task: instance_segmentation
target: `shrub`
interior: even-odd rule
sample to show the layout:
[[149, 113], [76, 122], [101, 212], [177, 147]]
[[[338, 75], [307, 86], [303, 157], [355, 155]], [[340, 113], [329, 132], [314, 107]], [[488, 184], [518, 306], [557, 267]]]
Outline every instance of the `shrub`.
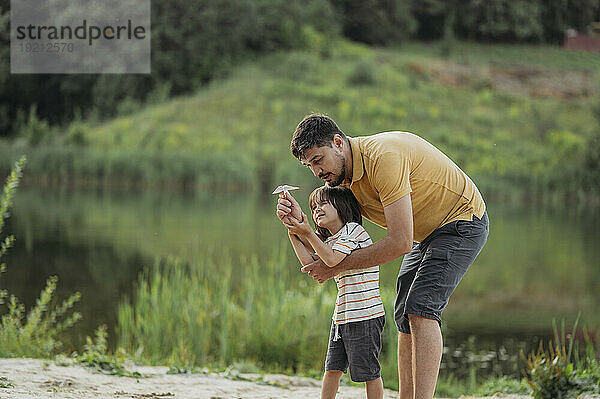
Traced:
[[347, 81], [349, 85], [359, 86], [360, 85], [373, 85], [375, 82], [375, 77], [373, 71], [373, 66], [367, 62], [363, 61], [356, 64], [354, 68], [348, 76]]
[[600, 393], [600, 368], [595, 349], [591, 340], [587, 339], [587, 350], [584, 358], [575, 357], [575, 361], [573, 360], [578, 348], [575, 344], [575, 335], [577, 330], [578, 318], [570, 335], [567, 340], [563, 323], [560, 335], [555, 323], [554, 328], [555, 344], [550, 343], [546, 350], [541, 340], [537, 353], [532, 353], [525, 359], [526, 363], [525, 375], [536, 399], [573, 398], [584, 392]]
[[[7, 305], [8, 313], [2, 316], [0, 323], [0, 357], [48, 357], [59, 349], [62, 344], [56, 339], [60, 333], [74, 324], [82, 317], [77, 311], [69, 315], [69, 311], [80, 298], [80, 294], [76, 293], [56, 307], [50, 305], [55, 291], [58, 279], [55, 275], [48, 278], [47, 283], [35, 305], [26, 315], [25, 306], [12, 294]], [[22, 174], [22, 169], [26, 159], [22, 157], [15, 165], [7, 180], [0, 202], [0, 233], [1, 234], [5, 219], [8, 215], [8, 210]], [[1, 258], [14, 243], [14, 237], [10, 234], [0, 243], [0, 256]], [[4, 304], [8, 294], [8, 290], [0, 290], [0, 304]], [[6, 271], [6, 266], [3, 262], [0, 266], [0, 273]]]

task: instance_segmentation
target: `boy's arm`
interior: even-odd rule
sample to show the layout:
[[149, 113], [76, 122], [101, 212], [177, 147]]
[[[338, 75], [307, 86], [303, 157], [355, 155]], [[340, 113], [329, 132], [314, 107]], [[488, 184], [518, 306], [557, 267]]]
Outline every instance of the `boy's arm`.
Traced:
[[335, 250], [330, 247], [326, 244], [318, 237], [314, 231], [310, 234], [305, 237], [313, 248], [319, 257], [326, 265], [330, 267], [334, 267], [344, 259], [347, 255], [341, 252]]
[[316, 253], [321, 260], [329, 267], [334, 267], [346, 257], [346, 254], [332, 249], [319, 238], [315, 232], [310, 226], [306, 215], [302, 212], [301, 219], [289, 218], [288, 220], [284, 225], [288, 228], [288, 232], [291, 234], [297, 235], [297, 239], [304, 241], [308, 241], [308, 243]]
[[295, 252], [299, 260], [303, 266], [309, 264], [315, 260], [312, 255], [307, 246], [298, 236], [293, 233], [288, 231], [288, 235]]

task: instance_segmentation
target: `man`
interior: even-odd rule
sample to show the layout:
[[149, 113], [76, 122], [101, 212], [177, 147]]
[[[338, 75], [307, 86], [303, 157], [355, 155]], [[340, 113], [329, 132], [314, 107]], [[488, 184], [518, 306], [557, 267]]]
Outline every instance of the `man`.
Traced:
[[[330, 117], [314, 114], [305, 117], [296, 128], [291, 145], [292, 154], [330, 186], [344, 185], [350, 188], [358, 200], [363, 216], [387, 229], [387, 236], [366, 248], [355, 251], [335, 267], [330, 268], [318, 259], [301, 270], [321, 283], [346, 270], [367, 268], [389, 262], [405, 254], [398, 276], [394, 318], [398, 329], [398, 363], [400, 399], [433, 399], [442, 353], [441, 316], [450, 296], [485, 243], [489, 232], [487, 212], [481, 194], [468, 176], [437, 148], [418, 136], [405, 132], [388, 132], [360, 138], [347, 137]], [[289, 194], [278, 198], [277, 215], [283, 221], [289, 217], [297, 217], [301, 212], [299, 204]]]

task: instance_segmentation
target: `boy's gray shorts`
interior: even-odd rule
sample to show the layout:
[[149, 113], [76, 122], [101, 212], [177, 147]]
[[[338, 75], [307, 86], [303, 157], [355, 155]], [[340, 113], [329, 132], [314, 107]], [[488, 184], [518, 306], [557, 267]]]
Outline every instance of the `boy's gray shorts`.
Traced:
[[475, 215], [472, 221], [455, 221], [447, 224], [435, 230], [424, 240], [420, 243], [415, 243], [412, 250], [404, 257], [397, 280], [397, 296], [395, 304], [395, 321], [399, 332], [410, 334], [408, 315], [415, 315], [436, 320], [441, 324], [441, 315], [448, 302], [450, 296], [454, 291], [463, 276], [483, 247], [489, 234], [489, 224], [487, 210], [480, 220]]
[[385, 315], [372, 319], [344, 324], [339, 324], [339, 334], [341, 337], [334, 341], [335, 333], [335, 325], [332, 324], [329, 341], [329, 345], [325, 365], [325, 371], [338, 370], [344, 372], [349, 368], [352, 381], [357, 382], [364, 382], [373, 380], [380, 377], [380, 364], [378, 360], [382, 343], [381, 336], [385, 323]]

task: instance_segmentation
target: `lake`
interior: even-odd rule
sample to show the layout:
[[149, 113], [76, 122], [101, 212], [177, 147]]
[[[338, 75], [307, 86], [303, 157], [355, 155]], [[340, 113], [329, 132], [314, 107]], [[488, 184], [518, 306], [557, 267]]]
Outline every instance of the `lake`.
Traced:
[[[134, 296], [140, 272], [158, 260], [173, 254], [186, 262], [201, 262], [208, 255], [218, 258], [225, 256], [231, 259], [229, 272], [235, 281], [236, 269], [250, 267], [244, 260], [255, 254], [259, 260], [266, 259], [282, 246], [288, 254], [289, 268], [299, 268], [284, 230], [274, 213], [276, 197], [241, 193], [186, 193], [161, 191], [124, 192], [103, 190], [44, 189], [23, 185], [18, 190], [5, 231], [14, 235], [17, 241], [6, 257], [7, 271], [0, 279], [0, 286], [23, 300], [28, 308], [34, 303], [49, 275], [59, 275], [58, 296], [62, 300], [75, 291], [82, 292], [82, 299], [75, 307], [84, 317], [67, 335], [67, 352], [79, 348], [101, 323], [108, 325], [110, 341], [114, 346], [118, 305]], [[571, 326], [580, 311], [583, 325], [593, 330], [600, 329], [600, 212], [566, 206], [558, 210], [493, 201], [487, 202], [490, 221], [490, 236], [487, 244], [455, 292], [444, 314], [444, 354], [441, 373], [452, 373], [459, 378], [468, 378], [475, 371], [478, 376], [497, 375], [520, 376], [519, 350], [528, 352], [537, 346], [538, 339], [551, 339], [553, 319]], [[382, 288], [393, 291], [400, 262], [396, 261], [381, 267]], [[290, 286], [315, 283], [299, 271], [290, 274]], [[364, 225], [375, 241], [384, 236], [386, 231], [370, 223]], [[309, 191], [301, 190], [295, 195], [306, 211]], [[385, 298], [387, 312], [393, 310], [393, 298]], [[323, 341], [327, 340], [328, 331], [323, 331]]]

